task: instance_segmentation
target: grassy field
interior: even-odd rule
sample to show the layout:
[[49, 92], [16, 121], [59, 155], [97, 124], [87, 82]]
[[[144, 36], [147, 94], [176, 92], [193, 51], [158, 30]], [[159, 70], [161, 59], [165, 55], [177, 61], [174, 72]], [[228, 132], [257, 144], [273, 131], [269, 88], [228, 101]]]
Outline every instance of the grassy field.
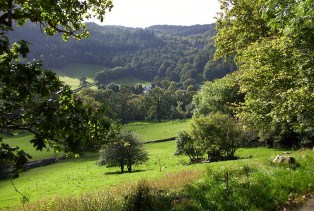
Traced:
[[[159, 143], [144, 145], [148, 152], [150, 160], [146, 164], [140, 165], [134, 168], [135, 172], [120, 174], [118, 168], [112, 168], [100, 167], [95, 164], [99, 156], [95, 153], [87, 154], [80, 158], [64, 160], [52, 165], [33, 169], [26, 172], [21, 173], [20, 178], [16, 179], [14, 182], [18, 190], [27, 196], [32, 203], [38, 200], [47, 200], [57, 196], [65, 197], [76, 196], [87, 192], [93, 192], [106, 189], [124, 184], [133, 184], [144, 179], [151, 180], [155, 180], [171, 173], [190, 170], [197, 170], [205, 173], [206, 168], [217, 169], [237, 166], [246, 164], [249, 165], [261, 165], [269, 161], [269, 159], [279, 153], [280, 151], [263, 148], [257, 149], [243, 149], [239, 150], [238, 156], [251, 154], [254, 158], [234, 161], [230, 161], [205, 164], [186, 165], [188, 158], [180, 156], [174, 156], [175, 146], [175, 141], [170, 142]], [[10, 180], [4, 180], [0, 182], [1, 193], [0, 191], [0, 209], [6, 208], [19, 204], [21, 199], [19, 195], [15, 192]]]
[[83, 77], [83, 76], [87, 77], [87, 81], [91, 83], [94, 83], [94, 77], [95, 73], [96, 73], [104, 69], [105, 69], [105, 67], [100, 65], [93, 65], [74, 63], [70, 63], [72, 64], [68, 64], [61, 68], [55, 68], [53, 71], [59, 76], [60, 80], [64, 82], [69, 85], [72, 89], [76, 89], [79, 88], [80, 82], [79, 78]]
[[[155, 122], [136, 122], [128, 124], [122, 126], [122, 129], [127, 130], [132, 130], [136, 132], [139, 136], [139, 137], [143, 142], [168, 138], [176, 136], [177, 132], [180, 130], [188, 130], [190, 120], [180, 120], [176, 121], [167, 121], [159, 123]], [[33, 158], [30, 160], [37, 160], [49, 157], [60, 156], [59, 154], [56, 154], [51, 150], [38, 151], [34, 149], [33, 145], [28, 141], [32, 139], [33, 135], [29, 134], [30, 133], [26, 133], [21, 135], [15, 136], [11, 136], [5, 137], [4, 141], [11, 144], [13, 146], [18, 146], [26, 152], [32, 155]]]
[[88, 81], [93, 81], [94, 75], [98, 72], [107, 68], [101, 65], [94, 65], [75, 63], [70, 63], [61, 68], [57, 68], [53, 70], [60, 76], [64, 76], [73, 77], [70, 75], [66, 73], [70, 73], [80, 78], [84, 76], [87, 77]]
[[[271, 160], [278, 154], [283, 154], [282, 150], [269, 149], [265, 148], [241, 148], [236, 153], [237, 156], [244, 159], [212, 163], [188, 164], [189, 159], [185, 156], [174, 156], [175, 148], [175, 141], [150, 144], [143, 145], [149, 154], [149, 161], [144, 164], [133, 167], [134, 172], [121, 174], [118, 168], [109, 168], [97, 166], [96, 162], [98, 158], [98, 153], [88, 153], [81, 157], [59, 161], [55, 164], [37, 168], [21, 173], [20, 177], [14, 180], [16, 188], [27, 197], [30, 201], [25, 208], [27, 210], [46, 210], [52, 209], [51, 206], [59, 206], [58, 210], [65, 210], [65, 208], [71, 210], [103, 210], [106, 203], [109, 203], [108, 195], [126, 193], [140, 181], [147, 180], [149, 184], [161, 190], [176, 188], [185, 188], [184, 184], [188, 184], [199, 179], [195, 186], [185, 189], [186, 193], [194, 195], [193, 202], [193, 206], [208, 206], [202, 198], [195, 193], [201, 193], [203, 187], [209, 188], [208, 193], [215, 194], [210, 192], [211, 188], [206, 186], [207, 179], [203, 176], [209, 172], [213, 172], [213, 178], [220, 174], [224, 177], [223, 172], [227, 171], [251, 168], [256, 168], [256, 175], [259, 175], [261, 171], [265, 171], [267, 175], [279, 175], [283, 178], [282, 174], [285, 176], [290, 175], [289, 180], [295, 177], [293, 184], [286, 188], [286, 192], [294, 190], [297, 185], [302, 193], [305, 185], [310, 185], [314, 183], [314, 178], [304, 174], [308, 174], [309, 170], [300, 171], [291, 169], [286, 170], [282, 173], [274, 172], [273, 167], [269, 165]], [[134, 130], [141, 135], [143, 141], [153, 140], [167, 138], [176, 135], [176, 131], [183, 129], [188, 129], [189, 121], [175, 121], [173, 122], [151, 123], [140, 122], [129, 124], [122, 127], [125, 129], [130, 129]], [[15, 190], [10, 180], [2, 180], [0, 183], [0, 210], [14, 207], [15, 206], [21, 206], [21, 197]], [[25, 135], [5, 138], [5, 142], [9, 142], [14, 145], [18, 145], [23, 149], [30, 152], [36, 160], [49, 156], [53, 156], [53, 152], [34, 152], [32, 145], [24, 140], [32, 139], [31, 135], [23, 134]], [[308, 164], [314, 161], [314, 150], [308, 150], [306, 151], [291, 151], [293, 156], [306, 168], [305, 159], [309, 157], [313, 160], [306, 160]], [[277, 189], [284, 185], [290, 185], [286, 182], [281, 182], [277, 186], [273, 184]], [[120, 200], [121, 196], [115, 196], [111, 201]], [[84, 205], [94, 205], [87, 209]], [[218, 183], [217, 189], [224, 186]], [[210, 180], [208, 183], [215, 183], [215, 181]], [[265, 174], [257, 177], [264, 178]], [[301, 180], [302, 176], [308, 179]], [[16, 209], [22, 209], [22, 207], [17, 207]], [[242, 177], [238, 180], [242, 181]]]
[[9, 144], [12, 146], [17, 146], [21, 149], [22, 149], [27, 153], [31, 154], [32, 158], [31, 161], [34, 160], [38, 160], [43, 159], [49, 157], [60, 156], [60, 154], [55, 154], [53, 150], [45, 149], [47, 150], [40, 151], [36, 150], [33, 146], [34, 145], [29, 142], [33, 137], [33, 135], [28, 133], [26, 133], [21, 135], [15, 136], [4, 137], [4, 142]]
[[[16, 187], [32, 201], [40, 199], [49, 198], [55, 196], [69, 196], [81, 194], [85, 192], [95, 191], [130, 182], [130, 177], [132, 177], [132, 182], [136, 182], [144, 178], [154, 179], [162, 176], [166, 173], [187, 169], [180, 163], [187, 158], [173, 156], [175, 149], [175, 142], [165, 142], [165, 143], [146, 145], [150, 159], [148, 163], [135, 167], [134, 170], [139, 172], [120, 174], [119, 172], [119, 168], [112, 168], [100, 167], [96, 165], [98, 154], [94, 153], [87, 154], [81, 158], [64, 160], [49, 166], [37, 168], [21, 173], [20, 178], [16, 179], [15, 182]], [[5, 180], [0, 182], [0, 209], [6, 207], [18, 204], [20, 203], [20, 196], [15, 192], [10, 180]]]
[[[94, 83], [94, 77], [96, 73], [102, 70], [106, 69], [107, 68], [101, 65], [94, 65], [75, 63], [70, 63], [72, 64], [68, 64], [61, 68], [56, 68], [52, 71], [56, 72], [60, 79], [62, 81], [69, 85], [72, 89], [76, 89], [78, 88], [80, 84], [80, 80], [77, 78], [80, 78], [84, 76], [87, 77], [87, 81], [91, 83]], [[131, 77], [125, 77], [121, 79], [113, 80], [112, 82], [122, 85], [130, 85], [141, 84], [144, 86], [149, 85], [151, 82], [138, 79], [139, 78]]]
[[163, 139], [169, 138], [171, 137], [175, 137], [180, 130], [189, 130], [189, 126], [190, 120], [177, 120], [175, 121], [168, 121], [159, 123], [155, 122], [137, 122], [126, 124], [121, 127], [125, 130], [132, 130], [139, 134], [141, 140], [145, 142], [148, 141]]

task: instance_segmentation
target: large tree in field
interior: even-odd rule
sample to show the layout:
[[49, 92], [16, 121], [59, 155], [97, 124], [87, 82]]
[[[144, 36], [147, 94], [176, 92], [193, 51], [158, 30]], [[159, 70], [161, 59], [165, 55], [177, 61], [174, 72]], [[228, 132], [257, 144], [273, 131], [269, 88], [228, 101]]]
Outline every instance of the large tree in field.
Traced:
[[139, 141], [137, 137], [133, 132], [129, 131], [121, 131], [113, 141], [108, 144], [103, 146], [103, 147], [100, 151], [100, 157], [98, 163], [100, 166], [105, 165], [108, 167], [120, 167], [122, 173], [124, 171], [124, 167], [127, 166], [128, 172], [132, 172], [132, 166], [138, 164], [144, 163], [148, 160], [148, 156], [147, 152], [143, 148], [143, 144]]
[[259, 130], [260, 139], [289, 146], [311, 146], [314, 142], [314, 97], [313, 93], [314, 87], [314, 47], [313, 43], [314, 37], [314, 2], [310, 0], [288, 0], [284, 1], [270, 0], [261, 0], [257, 1], [249, 0], [220, 0], [222, 11], [218, 17], [217, 24], [218, 33], [216, 37], [216, 58], [234, 56], [238, 67], [238, 78], [240, 89], [245, 95], [245, 102], [239, 106], [238, 116], [247, 124]]
[[[57, 150], [63, 149], [69, 152], [76, 153], [80, 152], [88, 145], [101, 142], [104, 138], [103, 132], [108, 129], [109, 123], [104, 119], [100, 118], [102, 114], [102, 109], [95, 110], [91, 107], [84, 106], [81, 100], [73, 94], [69, 87], [60, 82], [54, 73], [42, 70], [40, 62], [34, 61], [23, 64], [20, 60], [21, 57], [26, 57], [29, 50], [27, 41], [21, 40], [11, 45], [8, 32], [14, 30], [15, 27], [22, 26], [27, 21], [35, 22], [41, 27], [46, 34], [51, 35], [58, 33], [62, 33], [63, 38], [68, 39], [71, 35], [78, 39], [88, 36], [88, 32], [83, 21], [92, 18], [96, 18], [102, 21], [105, 13], [112, 8], [112, 4], [110, 0], [87, 0], [83, 1], [77, 0], [56, 0], [52, 1], [40, 0], [0, 0], [0, 131], [1, 135], [3, 131], [12, 129], [25, 130], [31, 132], [35, 135], [33, 140], [31, 140], [35, 148], [40, 150], [46, 147], [52, 147]], [[0, 142], [0, 164], [6, 162], [13, 162], [15, 165], [15, 169], [21, 168], [30, 156], [23, 151], [6, 143]]]

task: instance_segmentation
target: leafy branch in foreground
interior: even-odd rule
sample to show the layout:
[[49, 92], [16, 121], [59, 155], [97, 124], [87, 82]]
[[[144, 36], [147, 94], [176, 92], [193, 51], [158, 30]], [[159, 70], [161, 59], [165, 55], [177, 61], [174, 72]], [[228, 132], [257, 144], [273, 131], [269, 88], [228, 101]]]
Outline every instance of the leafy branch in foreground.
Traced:
[[[50, 36], [60, 32], [65, 40], [72, 36], [78, 39], [88, 36], [88, 31], [83, 21], [94, 17], [102, 21], [105, 13], [112, 8], [112, 2], [108, 0], [90, 0], [82, 1], [76, 0], [72, 1], [60, 0], [55, 1], [33, 0], [20, 1], [12, 0], [0, 0], [0, 115], [0, 135], [6, 130], [22, 130], [31, 132], [35, 135], [31, 142], [38, 151], [46, 147], [50, 147], [57, 151], [64, 150], [69, 153], [76, 154], [80, 153], [87, 148], [96, 148], [106, 141], [107, 133], [110, 129], [110, 124], [103, 114], [103, 108], [95, 109], [90, 106], [85, 106], [80, 98], [74, 95], [68, 86], [62, 83], [53, 72], [42, 70], [42, 63], [35, 61], [22, 63], [20, 58], [25, 58], [29, 52], [28, 43], [23, 39], [11, 45], [8, 32], [14, 30], [14, 23], [21, 27], [27, 21], [35, 22], [44, 27], [44, 32]], [[14, 177], [18, 177], [18, 169], [22, 168], [31, 156], [16, 147], [12, 147], [8, 144], [1, 143], [0, 150], [0, 169], [4, 164], [13, 163], [14, 167]]]

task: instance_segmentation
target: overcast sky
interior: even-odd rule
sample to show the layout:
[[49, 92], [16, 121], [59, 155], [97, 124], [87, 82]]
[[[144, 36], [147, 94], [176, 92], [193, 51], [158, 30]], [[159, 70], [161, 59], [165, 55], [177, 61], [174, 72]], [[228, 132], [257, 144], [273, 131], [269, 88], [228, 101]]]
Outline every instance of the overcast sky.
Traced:
[[184, 25], [205, 24], [209, 24], [215, 21], [214, 17], [219, 9], [218, 0], [113, 0], [114, 7], [111, 12], [106, 14], [104, 22], [101, 24], [108, 25], [118, 25], [132, 27], [140, 27], [144, 28], [153, 25], [163, 24], [172, 25]]

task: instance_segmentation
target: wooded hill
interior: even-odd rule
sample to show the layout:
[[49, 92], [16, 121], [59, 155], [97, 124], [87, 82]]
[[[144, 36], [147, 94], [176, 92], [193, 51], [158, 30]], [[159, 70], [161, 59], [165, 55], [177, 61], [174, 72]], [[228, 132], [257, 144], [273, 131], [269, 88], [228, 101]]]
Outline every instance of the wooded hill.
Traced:
[[103, 70], [95, 74], [95, 81], [100, 84], [106, 84], [115, 79], [130, 76], [145, 80], [153, 81], [154, 77], [156, 76], [185, 84], [187, 86], [192, 84], [201, 83], [205, 80], [211, 80], [222, 77], [231, 71], [235, 70], [235, 66], [219, 61], [216, 62], [212, 61], [213, 55], [215, 50], [213, 38], [216, 33], [215, 24], [205, 25], [183, 26], [158, 25], [149, 27], [144, 29], [140, 28], [131, 28], [119, 26], [101, 26], [94, 23], [87, 23], [90, 30], [90, 37], [79, 41], [71, 39], [66, 42], [63, 41], [60, 35], [50, 37], [45, 35], [40, 31], [40, 27], [33, 24], [27, 24], [23, 27], [16, 27], [16, 30], [9, 35], [12, 42], [22, 38], [30, 43], [31, 53], [28, 57], [28, 60], [42, 60], [45, 67], [51, 69], [63, 67], [64, 65], [73, 63], [94, 64], [104, 66]]

